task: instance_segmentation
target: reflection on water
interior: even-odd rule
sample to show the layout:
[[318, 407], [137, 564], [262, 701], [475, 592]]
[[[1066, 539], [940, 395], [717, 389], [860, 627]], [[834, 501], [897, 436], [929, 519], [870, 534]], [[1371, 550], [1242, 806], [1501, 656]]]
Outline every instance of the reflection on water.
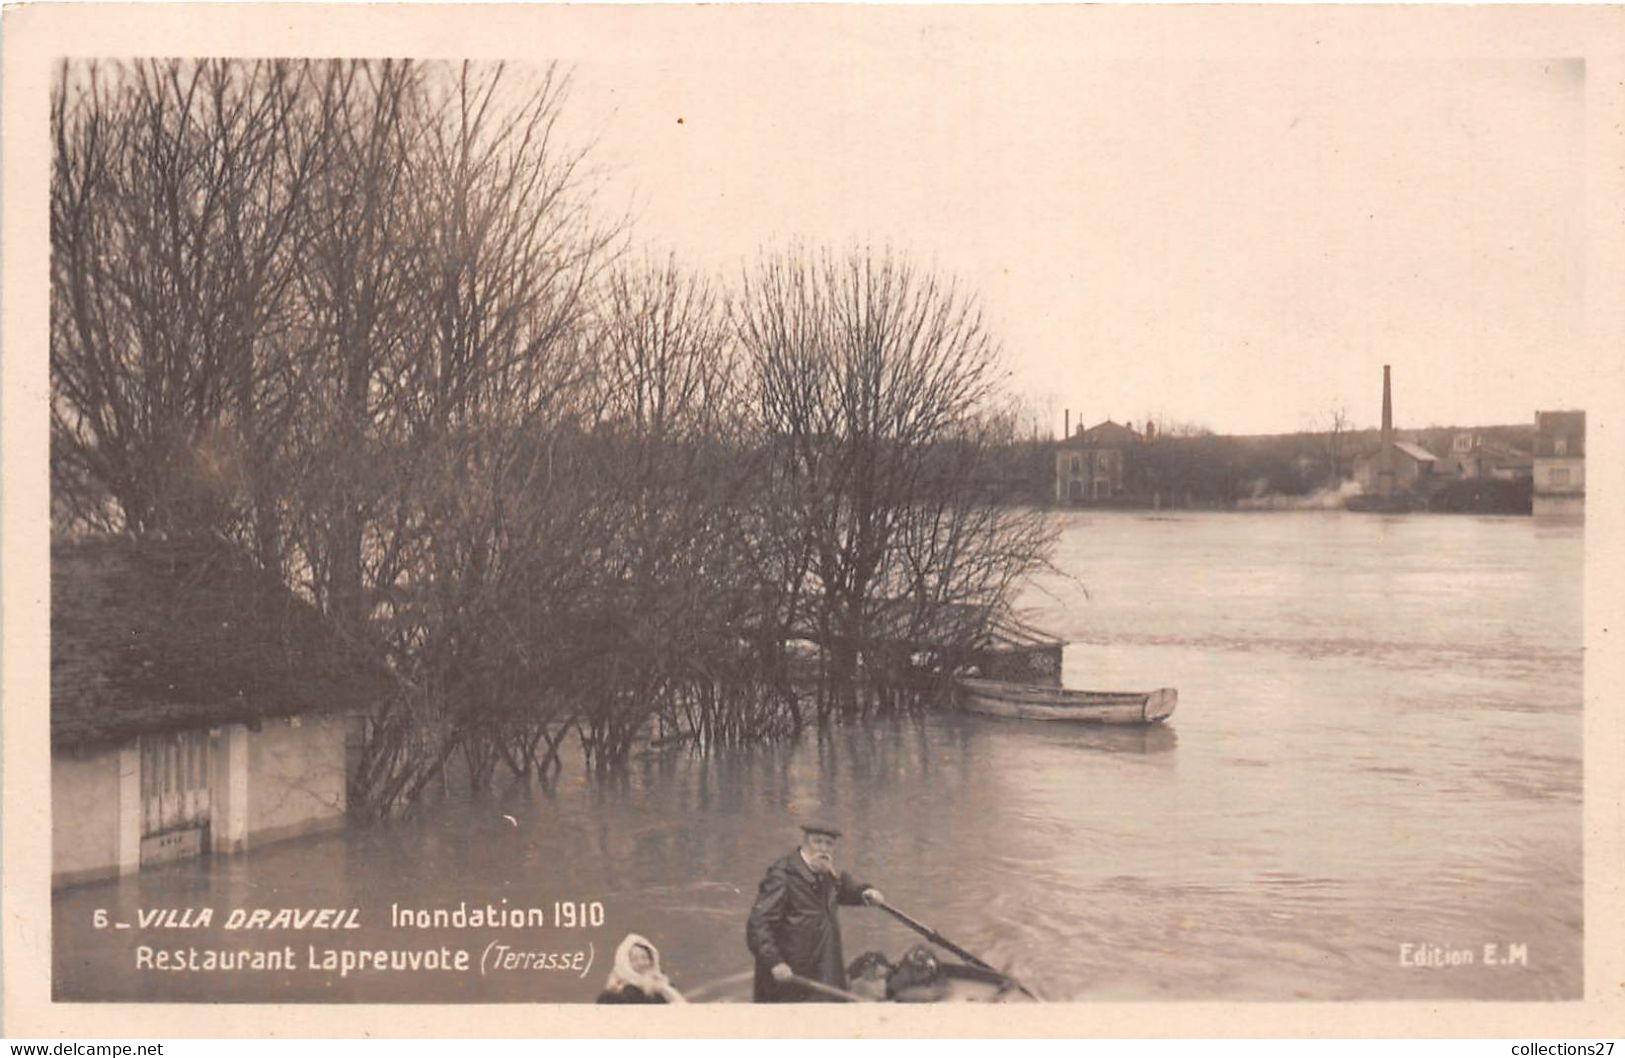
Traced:
[[[1166, 727], [1073, 727], [945, 714], [702, 758], [671, 752], [645, 755], [612, 782], [568, 772], [552, 791], [512, 788], [426, 807], [410, 818], [68, 891], [56, 900], [56, 986], [59, 999], [590, 1001], [608, 969], [607, 952], [627, 930], [650, 936], [679, 987], [731, 977], [748, 968], [742, 928], [761, 870], [791, 847], [795, 812], [828, 814], [844, 825], [843, 862], [911, 914], [1057, 998], [1574, 998], [1581, 990], [1581, 529], [1524, 519], [1378, 518], [1319, 513], [1261, 515], [1067, 515], [1060, 564], [1081, 580], [1035, 584], [1027, 600], [1034, 620], [1073, 641], [1065, 660], [1067, 684], [1100, 688], [1179, 687], [1179, 710]], [[478, 954], [494, 942], [556, 953], [592, 950], [590, 972], [390, 973], [173, 973], [133, 970], [135, 948], [286, 943], [300, 948], [464, 946]], [[142, 906], [360, 906], [364, 929], [341, 937], [93, 930], [95, 908], [130, 917]], [[512, 936], [486, 929], [391, 930], [390, 907], [430, 908], [503, 902], [516, 906], [602, 901], [604, 926]], [[875, 910], [843, 911], [847, 951], [901, 951], [916, 938]], [[1445, 968], [1404, 965], [1403, 947], [1475, 952], [1474, 963]], [[1524, 963], [1485, 965], [1484, 945], [1527, 945]]]

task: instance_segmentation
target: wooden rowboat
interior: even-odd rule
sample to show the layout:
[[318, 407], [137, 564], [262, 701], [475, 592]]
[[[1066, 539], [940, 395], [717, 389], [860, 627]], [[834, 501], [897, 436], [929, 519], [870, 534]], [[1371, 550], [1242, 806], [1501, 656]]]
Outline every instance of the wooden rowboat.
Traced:
[[991, 716], [1021, 719], [1126, 725], [1159, 723], [1172, 715], [1177, 704], [1177, 689], [1163, 688], [1148, 692], [1100, 692], [962, 677], [957, 680], [956, 703], [961, 710]]
[[[1029, 997], [1022, 994], [1011, 980], [1000, 973], [966, 965], [944, 962], [941, 967], [941, 980], [933, 987], [910, 990], [904, 994], [882, 1000], [875, 996], [849, 993], [854, 999], [906, 1003], [968, 1002], [977, 1003], [1016, 1003], [1029, 1001]], [[693, 1002], [751, 1003], [752, 971], [745, 972], [685, 990], [686, 999]], [[858, 982], [849, 982], [852, 989], [861, 987]]]

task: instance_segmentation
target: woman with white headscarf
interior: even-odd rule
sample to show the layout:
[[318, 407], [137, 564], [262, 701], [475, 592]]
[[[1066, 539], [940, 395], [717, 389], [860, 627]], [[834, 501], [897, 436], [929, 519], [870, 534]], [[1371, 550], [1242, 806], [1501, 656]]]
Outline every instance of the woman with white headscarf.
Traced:
[[658, 950], [643, 936], [629, 933], [617, 948], [612, 969], [604, 990], [597, 999], [597, 1003], [686, 1003], [685, 999], [671, 984], [660, 968]]

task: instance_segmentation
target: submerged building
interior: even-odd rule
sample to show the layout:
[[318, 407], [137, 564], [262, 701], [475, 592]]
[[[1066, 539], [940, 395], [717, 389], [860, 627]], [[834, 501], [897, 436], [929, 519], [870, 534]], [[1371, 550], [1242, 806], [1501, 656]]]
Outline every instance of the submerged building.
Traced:
[[52, 543], [51, 682], [51, 795], [53, 887], [115, 876], [174, 859], [233, 851], [339, 824], [346, 814], [350, 756], [358, 738], [358, 714], [392, 690], [393, 678], [381, 662], [341, 642], [316, 610], [219, 540], [138, 541], [123, 537]]
[[1496, 440], [1479, 431], [1459, 431], [1452, 440], [1449, 452], [1440, 465], [1440, 471], [1465, 480], [1486, 480], [1515, 481], [1529, 479], [1532, 473], [1532, 458], [1528, 453]]
[[1149, 438], [1133, 429], [1133, 423], [1119, 424], [1109, 419], [1087, 429], [1079, 422], [1076, 433], [1059, 442], [1056, 450], [1055, 501], [1059, 506], [1122, 503], [1131, 499], [1127, 473], [1133, 452]]
[[1583, 515], [1585, 490], [1585, 412], [1581, 410], [1535, 412], [1536, 435], [1533, 462], [1534, 487], [1533, 507], [1535, 515]]

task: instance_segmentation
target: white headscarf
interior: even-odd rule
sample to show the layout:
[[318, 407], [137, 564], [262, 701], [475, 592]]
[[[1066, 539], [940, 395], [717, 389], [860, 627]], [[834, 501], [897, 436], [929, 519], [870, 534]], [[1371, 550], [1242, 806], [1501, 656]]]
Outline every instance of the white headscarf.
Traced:
[[[612, 970], [606, 983], [606, 990], [615, 991], [629, 984], [650, 995], [661, 996], [671, 1003], [686, 1003], [686, 999], [673, 987], [660, 969], [659, 954], [654, 945], [641, 935], [629, 933], [617, 947]], [[645, 949], [653, 964], [649, 970], [639, 973], [633, 969], [630, 959], [633, 949], [640, 946]]]

